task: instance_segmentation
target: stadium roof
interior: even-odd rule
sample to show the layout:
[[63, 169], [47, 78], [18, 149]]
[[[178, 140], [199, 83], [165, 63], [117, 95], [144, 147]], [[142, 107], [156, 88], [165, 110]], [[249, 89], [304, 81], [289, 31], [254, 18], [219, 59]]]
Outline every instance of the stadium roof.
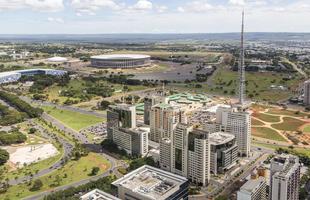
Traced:
[[108, 55], [103, 55], [93, 56], [90, 58], [95, 59], [100, 59], [104, 60], [107, 59], [105, 60], [117, 59], [115, 60], [120, 59], [143, 59], [150, 58], [150, 56], [149, 55], [135, 54], [110, 54]]

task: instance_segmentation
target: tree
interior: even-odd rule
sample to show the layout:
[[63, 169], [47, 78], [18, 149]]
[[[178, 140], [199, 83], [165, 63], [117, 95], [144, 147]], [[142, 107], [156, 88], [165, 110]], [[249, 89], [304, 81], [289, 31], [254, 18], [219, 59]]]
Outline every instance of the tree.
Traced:
[[9, 154], [6, 150], [0, 149], [0, 165], [2, 165], [6, 163], [9, 158]]
[[30, 134], [34, 134], [36, 131], [36, 129], [32, 127], [33, 128], [30, 128], [28, 133]]
[[29, 190], [32, 191], [36, 191], [40, 190], [43, 185], [42, 181], [40, 179], [36, 179], [38, 180], [35, 180], [32, 186]]
[[106, 110], [109, 106], [111, 103], [108, 101], [104, 100], [100, 102], [99, 107], [101, 110]]
[[93, 176], [97, 175], [100, 170], [99, 167], [93, 167], [91, 172], [90, 175]]

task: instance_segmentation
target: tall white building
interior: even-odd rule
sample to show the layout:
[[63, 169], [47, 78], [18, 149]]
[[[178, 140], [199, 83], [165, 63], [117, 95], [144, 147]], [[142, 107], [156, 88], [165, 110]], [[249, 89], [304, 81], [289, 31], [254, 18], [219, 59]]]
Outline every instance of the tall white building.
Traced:
[[164, 96], [150, 96], [152, 97], [148, 97], [144, 98], [144, 124], [149, 125], [150, 125], [150, 118], [151, 110], [154, 105], [163, 103], [168, 104], [168, 98]]
[[266, 181], [264, 177], [260, 177], [256, 179], [251, 179], [244, 184], [240, 189], [237, 194], [237, 200], [267, 200], [267, 188]]
[[176, 127], [173, 134], [172, 139], [172, 163], [171, 172], [182, 176], [187, 177], [188, 163], [188, 138], [189, 132], [193, 130], [193, 127], [186, 124], [179, 123]]
[[216, 130], [219, 131], [224, 131], [232, 134], [235, 135], [239, 154], [243, 156], [249, 156], [250, 152], [251, 142], [251, 116], [249, 112], [245, 111], [240, 111], [236, 108], [219, 107], [216, 114], [216, 121], [219, 125], [220, 126], [216, 126], [222, 130]]
[[150, 115], [150, 140], [156, 142], [160, 142], [162, 138], [170, 138], [175, 127], [176, 127], [177, 123], [184, 121], [185, 115], [184, 116], [184, 111], [182, 111], [180, 106], [173, 106], [169, 104], [164, 103], [160, 103], [152, 107]]
[[300, 167], [299, 158], [296, 156], [283, 154], [273, 158], [271, 161], [270, 174], [270, 184], [269, 195], [271, 200], [299, 200], [299, 195], [300, 173]]
[[188, 141], [189, 145], [188, 152], [188, 173], [187, 178], [192, 181], [191, 182], [199, 184], [205, 186], [209, 183], [210, 177], [210, 152], [209, 133], [205, 131], [196, 129], [195, 129], [189, 133]]
[[304, 104], [306, 105], [310, 105], [310, 80], [308, 80], [304, 82]]
[[193, 182], [204, 186], [208, 184], [210, 177], [210, 146], [208, 138], [208, 132], [200, 130], [193, 130], [193, 127], [185, 124], [179, 123], [176, 127], [171, 138], [172, 139], [165, 138], [161, 140], [160, 147], [160, 167], [163, 169], [171, 172], [188, 178]]

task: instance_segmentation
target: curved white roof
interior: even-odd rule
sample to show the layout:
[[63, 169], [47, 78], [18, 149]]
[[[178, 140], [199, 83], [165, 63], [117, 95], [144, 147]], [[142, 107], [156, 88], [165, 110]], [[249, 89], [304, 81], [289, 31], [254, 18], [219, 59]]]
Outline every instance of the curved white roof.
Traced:
[[95, 59], [101, 59], [105, 60], [105, 59], [109, 60], [114, 59], [146, 59], [151, 57], [149, 55], [133, 54], [110, 54], [108, 55], [103, 55], [93, 56], [90, 58]]
[[53, 58], [48, 58], [47, 61], [50, 62], [64, 62], [68, 61], [68, 59], [63, 57], [51, 57]]

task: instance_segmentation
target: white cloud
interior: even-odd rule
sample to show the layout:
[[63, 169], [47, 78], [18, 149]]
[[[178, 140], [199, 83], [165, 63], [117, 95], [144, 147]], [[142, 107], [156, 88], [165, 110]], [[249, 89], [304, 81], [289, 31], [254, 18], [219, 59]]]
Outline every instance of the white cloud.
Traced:
[[0, 0], [0, 10], [16, 10], [18, 9], [29, 8], [36, 11], [47, 12], [55, 12], [60, 11], [64, 9], [64, 5], [63, 0]]
[[138, 0], [138, 2], [134, 5], [129, 7], [130, 10], [142, 11], [146, 11], [154, 9], [153, 8], [153, 3], [151, 1], [145, 0]]
[[168, 7], [163, 5], [156, 5], [155, 7], [157, 11], [157, 12], [162, 13], [167, 11], [168, 9]]
[[78, 16], [81, 16], [83, 12], [84, 13], [90, 15], [95, 15], [96, 11], [100, 10], [101, 9], [107, 9], [118, 10], [123, 6], [118, 4], [113, 0], [72, 0], [71, 4], [72, 6], [75, 10]]
[[65, 21], [61, 18], [48, 17], [47, 21], [48, 20], [50, 22], [58, 23], [63, 24], [64, 22]]
[[211, 4], [204, 0], [200, 1], [192, 1], [188, 3], [187, 3], [183, 6], [178, 7], [177, 10], [180, 12], [204, 12], [217, 9], [219, 8], [216, 6], [211, 5]]
[[25, 0], [25, 5], [28, 7], [32, 8], [33, 10], [40, 11], [44, 11], [55, 12], [63, 10], [64, 8], [63, 0]]
[[23, 7], [23, 0], [0, 0], [0, 10], [13, 10], [18, 9]]
[[244, 6], [245, 4], [245, 0], [229, 0], [229, 4], [237, 6]]

